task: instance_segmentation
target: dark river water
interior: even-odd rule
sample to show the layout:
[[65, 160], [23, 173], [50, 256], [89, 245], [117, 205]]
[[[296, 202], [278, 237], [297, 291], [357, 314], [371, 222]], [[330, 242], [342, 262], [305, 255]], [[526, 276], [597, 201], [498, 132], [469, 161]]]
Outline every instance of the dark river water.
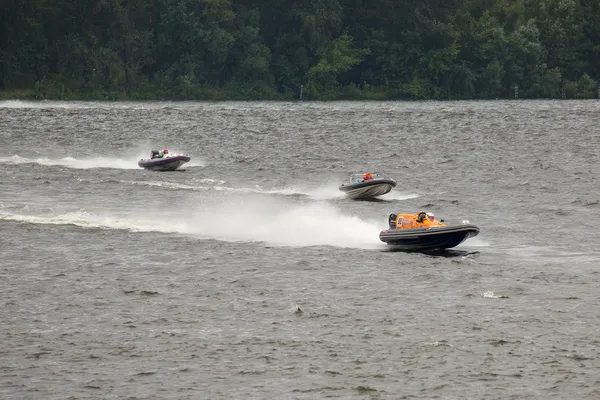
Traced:
[[[600, 399], [600, 183], [600, 101], [390, 102], [243, 102], [121, 103], [0, 101], [0, 398], [7, 399], [519, 399]], [[414, 212], [424, 209], [449, 222], [468, 220], [482, 231], [451, 251], [430, 254], [391, 252], [378, 238], [390, 212]], [[379, 201], [352, 201], [337, 189], [353, 172], [382, 171], [399, 184]], [[192, 156], [181, 172], [156, 172], [139, 169], [137, 161], [162, 148]]]

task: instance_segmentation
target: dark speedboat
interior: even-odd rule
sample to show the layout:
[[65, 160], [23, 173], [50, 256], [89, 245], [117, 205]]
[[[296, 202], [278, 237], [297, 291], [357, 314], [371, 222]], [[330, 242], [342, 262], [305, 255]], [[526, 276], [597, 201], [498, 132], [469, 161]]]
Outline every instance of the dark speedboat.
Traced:
[[409, 251], [418, 251], [441, 250], [456, 247], [467, 239], [478, 235], [480, 231], [477, 226], [470, 224], [466, 221], [462, 224], [458, 225], [445, 225], [434, 219], [432, 214], [431, 221], [424, 224], [422, 217], [420, 222], [417, 222], [420, 213], [415, 214], [391, 214], [389, 219], [390, 229], [381, 231], [379, 235], [380, 240], [384, 242], [394, 249]]
[[179, 154], [174, 155], [166, 153], [162, 157], [156, 156], [160, 153], [156, 151], [152, 151], [152, 158], [148, 159], [141, 159], [137, 165], [148, 170], [163, 171], [173, 171], [177, 169], [184, 164], [190, 161], [189, 155]]
[[352, 174], [349, 183], [342, 184], [339, 188], [339, 190], [345, 193], [350, 199], [369, 199], [389, 193], [396, 185], [395, 181], [383, 175], [379, 174], [372, 175], [368, 173], [366, 174]]

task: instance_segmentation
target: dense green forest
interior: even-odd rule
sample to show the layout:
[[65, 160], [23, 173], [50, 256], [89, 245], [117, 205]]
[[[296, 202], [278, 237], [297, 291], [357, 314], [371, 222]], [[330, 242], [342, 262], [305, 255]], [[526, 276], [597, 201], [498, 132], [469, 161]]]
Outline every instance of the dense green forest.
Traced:
[[301, 91], [304, 99], [467, 99], [522, 98], [598, 98], [600, 73], [600, 0], [0, 0], [0, 98], [78, 99], [298, 99]]

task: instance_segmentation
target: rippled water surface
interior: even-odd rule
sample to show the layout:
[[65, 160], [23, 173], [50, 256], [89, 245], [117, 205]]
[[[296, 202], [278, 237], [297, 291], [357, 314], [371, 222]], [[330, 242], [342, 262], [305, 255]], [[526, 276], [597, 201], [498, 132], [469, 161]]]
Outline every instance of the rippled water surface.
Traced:
[[[600, 399], [600, 287], [598, 283], [600, 266], [600, 105], [597, 101], [253, 103], [81, 103], [0, 101], [0, 399], [120, 398], [160, 399], [484, 399]], [[378, 238], [390, 212], [412, 212], [426, 209], [449, 222], [471, 221], [482, 233], [451, 251], [432, 254], [392, 252]], [[353, 172], [380, 171], [399, 181], [397, 187], [378, 201], [350, 201], [337, 189]], [[161, 173], [139, 169], [136, 161], [161, 147], [192, 156], [182, 171]]]

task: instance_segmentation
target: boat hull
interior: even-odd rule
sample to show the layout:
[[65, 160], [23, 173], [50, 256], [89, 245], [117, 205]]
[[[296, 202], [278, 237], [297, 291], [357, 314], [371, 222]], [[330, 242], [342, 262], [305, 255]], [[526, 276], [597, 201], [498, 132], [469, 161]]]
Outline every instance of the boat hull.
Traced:
[[391, 179], [385, 179], [375, 179], [356, 183], [344, 184], [339, 187], [339, 190], [345, 193], [350, 199], [369, 199], [389, 193], [396, 185], [395, 181]]
[[177, 169], [186, 163], [190, 161], [190, 157], [182, 155], [172, 157], [149, 159], [143, 159], [138, 162], [138, 166], [139, 166], [147, 170], [162, 171], [173, 171]]
[[400, 229], [393, 229], [381, 231], [379, 235], [380, 240], [384, 242], [394, 249], [409, 251], [441, 250], [456, 247], [467, 239], [478, 235], [480, 230], [477, 226], [466, 224], [465, 225], [449, 226], [444, 226], [428, 228]]

